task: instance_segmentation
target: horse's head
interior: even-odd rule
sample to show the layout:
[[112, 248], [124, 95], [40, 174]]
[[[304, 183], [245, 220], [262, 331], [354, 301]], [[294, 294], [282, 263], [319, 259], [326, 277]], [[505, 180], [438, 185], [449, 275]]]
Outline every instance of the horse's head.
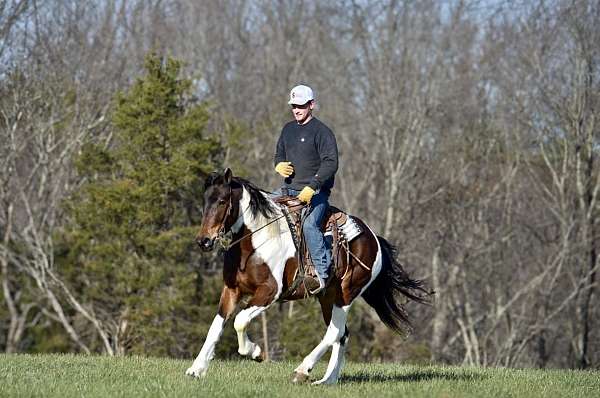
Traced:
[[216, 239], [222, 235], [229, 231], [238, 216], [239, 210], [239, 200], [240, 190], [232, 179], [232, 172], [228, 167], [223, 174], [216, 173], [212, 173], [206, 178], [205, 185], [203, 216], [201, 226], [196, 238], [198, 245], [205, 251], [210, 251], [213, 247]]

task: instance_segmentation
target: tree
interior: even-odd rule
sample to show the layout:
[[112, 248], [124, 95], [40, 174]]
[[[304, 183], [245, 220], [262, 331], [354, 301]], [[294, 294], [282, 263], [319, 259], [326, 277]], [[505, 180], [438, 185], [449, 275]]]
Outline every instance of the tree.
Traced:
[[[9, 310], [10, 318], [5, 350], [10, 351], [17, 349], [25, 326], [37, 323], [40, 311], [47, 318], [57, 321], [81, 350], [85, 352], [90, 351], [73, 326], [70, 318], [60, 299], [64, 287], [56, 283], [53, 253], [53, 230], [61, 220], [60, 203], [68, 191], [71, 168], [68, 159], [79, 149], [83, 139], [104, 125], [104, 113], [96, 108], [92, 114], [85, 107], [90, 104], [83, 100], [67, 79], [56, 78], [55, 82], [45, 82], [43, 70], [32, 68], [24, 70], [17, 69], [8, 74], [1, 92], [0, 133], [0, 199], [2, 206], [0, 221], [3, 237], [0, 246], [3, 298]], [[28, 313], [34, 315], [28, 319]]]
[[568, 319], [570, 340], [569, 357], [572, 365], [585, 368], [594, 363], [590, 347], [598, 325], [594, 317], [599, 263], [598, 196], [600, 189], [600, 172], [598, 161], [600, 102], [600, 52], [596, 43], [600, 40], [600, 30], [596, 22], [600, 14], [600, 7], [597, 2], [583, 1], [559, 1], [550, 7], [542, 1], [534, 7], [527, 25], [522, 27], [524, 39], [518, 48], [520, 56], [515, 65], [521, 72], [516, 77], [521, 84], [529, 83], [531, 96], [521, 92], [515, 107], [527, 106], [527, 111], [519, 114], [519, 122], [525, 126], [536, 146], [535, 154], [529, 163], [532, 186], [536, 188], [539, 199], [549, 210], [548, 217], [558, 230], [556, 242], [558, 248], [556, 258], [560, 258], [562, 267], [547, 288], [570, 292], [558, 301], [549, 294], [540, 303], [540, 308], [544, 309], [543, 319], [532, 334], [538, 342], [539, 357], [547, 356], [552, 347], [545, 341], [551, 333], [548, 323], [556, 314], [564, 311]]
[[122, 354], [129, 351], [162, 354], [182, 355], [185, 339], [177, 340], [181, 333], [189, 333], [198, 303], [196, 288], [197, 274], [193, 264], [192, 246], [202, 189], [199, 177], [217, 168], [222, 158], [222, 146], [205, 131], [209, 117], [206, 103], [196, 104], [190, 94], [190, 80], [179, 78], [181, 63], [171, 58], [165, 59], [150, 53], [145, 60], [146, 74], [135, 82], [128, 92], [117, 94], [112, 121], [115, 130], [114, 143], [108, 147], [92, 143], [84, 147], [77, 163], [79, 174], [87, 180], [68, 202], [67, 209], [70, 221], [62, 232], [57, 254], [62, 267], [62, 276], [85, 306], [98, 320], [100, 339], [104, 351], [110, 354]]

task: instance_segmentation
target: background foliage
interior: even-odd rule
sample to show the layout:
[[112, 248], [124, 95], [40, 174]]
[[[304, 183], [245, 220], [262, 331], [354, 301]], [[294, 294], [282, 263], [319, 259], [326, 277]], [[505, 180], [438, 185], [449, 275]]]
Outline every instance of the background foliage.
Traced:
[[192, 267], [194, 223], [198, 218], [198, 199], [202, 195], [200, 177], [220, 166], [223, 151], [218, 141], [205, 130], [209, 116], [205, 105], [190, 102], [190, 81], [179, 77], [180, 63], [172, 59], [163, 60], [153, 53], [145, 58], [145, 74], [126, 92], [117, 94], [112, 119], [115, 133], [114, 144], [107, 149], [93, 144], [85, 145], [76, 161], [80, 174], [86, 179], [73, 194], [67, 205], [69, 220], [57, 241], [59, 255], [56, 260], [74, 294], [94, 312], [106, 333], [114, 352], [150, 353], [156, 355], [182, 355], [188, 351], [188, 335], [193, 334], [202, 300], [197, 287], [198, 270]]
[[[598, 155], [600, 94], [600, 7], [594, 0], [510, 1], [451, 0], [437, 1], [319, 1], [66, 0], [0, 0], [0, 346], [6, 352], [72, 352], [118, 354], [136, 353], [190, 357], [197, 353], [219, 298], [221, 260], [217, 254], [202, 255], [191, 245], [199, 219], [202, 174], [228, 166], [265, 189], [276, 189], [279, 182], [271, 164], [274, 145], [281, 128], [290, 117], [286, 99], [291, 86], [306, 82], [317, 91], [318, 117], [334, 129], [340, 149], [341, 165], [332, 199], [333, 203], [366, 220], [373, 229], [399, 246], [402, 261], [412, 276], [426, 279], [438, 295], [433, 307], [408, 306], [415, 322], [414, 332], [406, 341], [391, 334], [360, 301], [350, 313], [350, 359], [369, 361], [430, 361], [481, 366], [598, 367], [600, 356], [598, 289]], [[324, 331], [316, 304], [308, 302], [277, 305], [251, 326], [250, 335], [265, 346], [271, 359], [296, 358], [306, 354]], [[229, 326], [217, 353], [222, 357], [236, 355], [235, 339]]]

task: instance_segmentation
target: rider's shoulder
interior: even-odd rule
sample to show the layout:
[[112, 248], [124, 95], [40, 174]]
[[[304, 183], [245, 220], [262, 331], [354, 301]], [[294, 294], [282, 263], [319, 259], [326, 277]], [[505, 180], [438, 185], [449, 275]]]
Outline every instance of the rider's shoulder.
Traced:
[[296, 128], [300, 126], [295, 120], [291, 120], [287, 122], [284, 127], [292, 128]]
[[314, 118], [314, 126], [318, 131], [329, 134], [333, 134], [333, 130], [326, 124], [320, 120], [316, 118]]
[[286, 123], [282, 129], [282, 133], [283, 132], [294, 130], [298, 127], [298, 123], [294, 121], [290, 121]]

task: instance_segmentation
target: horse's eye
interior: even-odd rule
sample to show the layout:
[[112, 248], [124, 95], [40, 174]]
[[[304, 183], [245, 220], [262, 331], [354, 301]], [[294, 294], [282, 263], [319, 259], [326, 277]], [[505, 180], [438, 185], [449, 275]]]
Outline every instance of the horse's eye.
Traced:
[[225, 200], [221, 199], [219, 199], [218, 202], [219, 205], [223, 205], [227, 202]]

